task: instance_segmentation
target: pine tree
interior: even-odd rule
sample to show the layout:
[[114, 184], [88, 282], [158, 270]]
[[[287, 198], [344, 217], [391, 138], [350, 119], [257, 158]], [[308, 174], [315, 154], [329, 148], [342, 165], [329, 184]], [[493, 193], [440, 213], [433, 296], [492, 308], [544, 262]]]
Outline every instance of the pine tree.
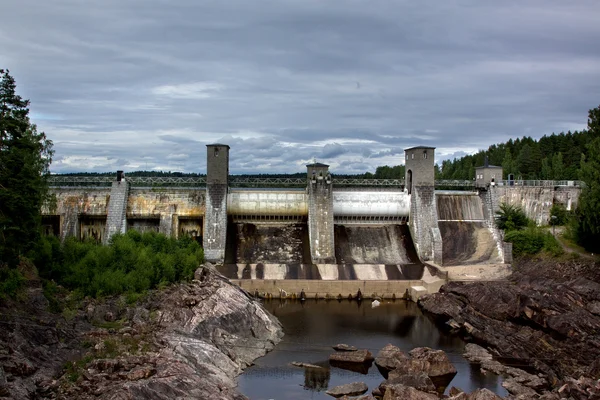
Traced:
[[47, 178], [52, 155], [52, 143], [43, 132], [37, 132], [36, 126], [29, 121], [29, 102], [16, 94], [16, 82], [7, 70], [0, 69], [0, 265], [16, 266], [19, 257], [34, 247], [39, 239], [41, 217], [40, 212], [47, 195]]
[[582, 157], [580, 174], [580, 178], [584, 181], [586, 185], [583, 190], [580, 198], [577, 212], [579, 217], [578, 234], [579, 241], [586, 249], [596, 252], [600, 251], [600, 106], [589, 111], [588, 128], [590, 133], [594, 138], [587, 147], [587, 157]]

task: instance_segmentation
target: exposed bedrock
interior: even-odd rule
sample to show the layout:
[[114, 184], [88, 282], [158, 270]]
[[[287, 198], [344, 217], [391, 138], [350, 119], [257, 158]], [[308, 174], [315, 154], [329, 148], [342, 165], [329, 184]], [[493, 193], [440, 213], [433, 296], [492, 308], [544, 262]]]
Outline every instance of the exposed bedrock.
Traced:
[[[0, 382], [1, 389], [14, 399], [43, 398], [94, 399], [246, 399], [236, 388], [235, 377], [255, 359], [263, 355], [277, 344], [283, 335], [280, 323], [238, 287], [232, 285], [210, 266], [196, 271], [196, 279], [192, 283], [176, 285], [150, 295], [136, 307], [128, 307], [118, 299], [100, 302], [92, 300], [86, 302], [66, 329], [53, 328], [63, 324], [61, 317], [38, 311], [31, 313], [38, 316], [37, 323], [16, 318], [24, 312], [16, 312], [12, 318], [13, 322], [0, 330], [0, 371], [8, 383]], [[66, 361], [76, 361], [82, 357], [73, 357], [76, 350], [85, 353], [85, 358], [75, 364], [61, 376]], [[110, 329], [92, 328], [87, 321], [97, 325], [113, 324], [119, 327]], [[83, 342], [88, 342], [87, 351], [80, 346]], [[44, 322], [40, 329], [34, 328]]]
[[434, 318], [460, 330], [467, 339], [485, 345], [498, 360], [507, 364], [528, 366], [544, 374], [551, 385], [584, 375], [597, 380], [600, 376], [600, 314], [595, 306], [600, 300], [600, 265], [591, 261], [575, 261], [558, 263], [554, 261], [520, 261], [516, 266], [516, 270], [507, 281], [463, 283], [452, 282], [442, 287], [441, 292], [422, 297], [418, 304]]

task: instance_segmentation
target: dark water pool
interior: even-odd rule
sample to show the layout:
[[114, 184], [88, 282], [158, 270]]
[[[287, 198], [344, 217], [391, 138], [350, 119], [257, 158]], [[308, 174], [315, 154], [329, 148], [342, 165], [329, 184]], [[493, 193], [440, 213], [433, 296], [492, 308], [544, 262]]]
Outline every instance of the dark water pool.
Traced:
[[[342, 301], [309, 301], [303, 302], [274, 300], [265, 303], [265, 307], [280, 320], [284, 328], [285, 335], [281, 343], [267, 355], [259, 359], [238, 378], [239, 390], [252, 400], [333, 399], [324, 392], [331, 387], [357, 381], [365, 382], [369, 387], [369, 392], [381, 383], [383, 378], [373, 363], [366, 374], [330, 367], [327, 358], [334, 351], [331, 346], [343, 343], [369, 349], [374, 357], [385, 344], [392, 343], [407, 352], [416, 347], [425, 346], [445, 351], [459, 372], [448, 387], [455, 386], [467, 391], [485, 387], [502, 396], [506, 395], [505, 389], [501, 387], [501, 379], [494, 375], [482, 375], [477, 366], [470, 365], [462, 356], [465, 343], [460, 338], [443, 333], [419, 310], [415, 303], [404, 301], [384, 302], [377, 308], [371, 308], [371, 301], [356, 302]], [[324, 370], [305, 369], [289, 365], [294, 361], [315, 364], [328, 367]]]

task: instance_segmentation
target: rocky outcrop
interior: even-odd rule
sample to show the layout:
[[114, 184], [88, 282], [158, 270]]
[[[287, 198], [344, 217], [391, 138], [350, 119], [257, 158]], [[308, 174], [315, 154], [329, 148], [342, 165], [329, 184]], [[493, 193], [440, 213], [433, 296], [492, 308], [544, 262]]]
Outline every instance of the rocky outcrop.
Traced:
[[[78, 315], [73, 317], [72, 328], [61, 332], [37, 325], [14, 327], [10, 337], [0, 335], [10, 354], [21, 349], [5, 340], [11, 338], [18, 343], [38, 343], [39, 350], [23, 352], [22, 359], [0, 356], [0, 361], [8, 381], [6, 386], [12, 398], [129, 399], [170, 399], [179, 397], [205, 399], [245, 399], [236, 389], [235, 377], [256, 358], [273, 348], [282, 336], [281, 325], [256, 302], [207, 265], [196, 273], [196, 279], [192, 283], [176, 285], [150, 295], [137, 306], [129, 307], [120, 299], [104, 302], [88, 301]], [[62, 347], [69, 348], [72, 362], [63, 370], [67, 355], [56, 351]], [[38, 363], [56, 352], [57, 356], [46, 364]], [[85, 352], [81, 346], [83, 342], [89, 349]], [[30, 335], [28, 329], [38, 329]], [[101, 327], [95, 329], [89, 322]], [[80, 356], [72, 356], [76, 350]]]
[[[594, 362], [600, 358], [600, 318], [595, 312], [595, 302], [600, 301], [600, 266], [595, 262], [575, 260], [558, 264], [550, 261], [538, 262], [528, 260], [516, 264], [517, 270], [507, 281], [497, 282], [450, 283], [442, 287], [439, 293], [425, 296], [419, 300], [419, 305], [439, 322], [456, 328], [470, 341], [485, 345], [491, 354], [478, 361], [484, 368], [506, 374], [507, 369], [496, 367], [500, 363], [492, 362], [491, 356], [512, 364], [533, 367], [537, 374], [543, 374], [544, 380], [536, 375], [513, 377], [505, 382], [506, 389], [515, 394], [524, 387], [539, 393], [553, 385], [555, 389], [565, 382], [585, 376], [598, 380], [600, 370]], [[528, 394], [534, 396], [528, 389], [522, 389]]]
[[362, 382], [355, 382], [346, 384], [334, 387], [326, 391], [327, 394], [336, 398], [344, 396], [355, 396], [364, 394], [368, 390], [368, 386]]

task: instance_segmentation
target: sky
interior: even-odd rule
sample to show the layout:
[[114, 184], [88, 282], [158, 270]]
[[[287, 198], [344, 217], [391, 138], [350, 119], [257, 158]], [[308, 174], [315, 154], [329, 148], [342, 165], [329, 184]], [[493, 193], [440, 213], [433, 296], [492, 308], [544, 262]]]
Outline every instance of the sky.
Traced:
[[329, 164], [332, 173], [374, 172], [377, 166], [403, 164], [403, 149], [420, 145], [436, 147], [436, 162], [459, 157], [517, 137], [530, 136], [536, 139], [555, 132], [586, 129], [588, 110], [600, 105], [600, 2], [596, 0], [460, 1], [314, 0], [3, 0], [0, 17], [0, 68], [8, 68], [16, 80], [18, 93], [31, 101], [31, 120], [54, 141], [55, 154], [51, 168], [53, 173], [154, 170], [206, 173], [206, 144], [221, 143], [230, 145], [230, 174], [304, 172], [311, 161]]

